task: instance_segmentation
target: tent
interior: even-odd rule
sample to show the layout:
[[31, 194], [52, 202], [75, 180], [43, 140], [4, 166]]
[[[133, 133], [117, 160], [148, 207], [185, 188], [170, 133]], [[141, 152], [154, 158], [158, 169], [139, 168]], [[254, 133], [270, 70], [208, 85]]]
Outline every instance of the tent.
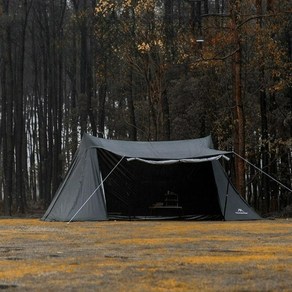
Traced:
[[239, 220], [249, 220], [260, 219], [260, 217], [237, 192], [231, 183], [221, 164], [221, 160], [227, 157], [230, 152], [215, 150], [210, 136], [197, 139], [170, 141], [140, 142], [104, 139], [85, 134], [75, 155], [67, 174], [56, 193], [42, 220], [47, 221], [70, 221], [107, 220], [112, 218], [145, 219], [161, 219], [168, 218]]

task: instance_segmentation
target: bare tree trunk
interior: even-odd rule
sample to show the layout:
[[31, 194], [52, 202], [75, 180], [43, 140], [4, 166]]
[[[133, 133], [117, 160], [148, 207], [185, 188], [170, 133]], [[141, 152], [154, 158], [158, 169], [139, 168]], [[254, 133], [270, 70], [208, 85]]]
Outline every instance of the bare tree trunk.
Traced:
[[167, 57], [171, 60], [174, 58], [175, 54], [173, 41], [174, 39], [174, 26], [173, 19], [174, 21], [173, 9], [174, 1], [172, 0], [164, 0], [165, 13], [164, 14], [164, 23], [165, 31], [166, 43], [167, 53]]
[[169, 109], [169, 105], [167, 93], [166, 89], [161, 93], [160, 102], [162, 117], [162, 140], [170, 140], [170, 122]]
[[130, 128], [130, 140], [136, 141], [137, 139], [137, 130], [135, 114], [134, 99], [134, 73], [132, 68], [131, 67], [130, 76], [130, 91], [128, 101], [129, 105], [129, 110]]
[[[37, 22], [35, 26], [32, 27], [33, 46], [34, 52], [32, 60], [34, 64], [35, 85], [34, 87], [35, 105], [37, 109], [38, 124], [39, 146], [39, 151], [38, 162], [39, 168], [38, 179], [39, 183], [40, 199], [46, 208], [50, 202], [51, 186], [51, 172], [52, 174], [51, 159], [52, 155], [48, 148], [51, 147], [51, 118], [49, 114], [51, 111], [51, 105], [49, 99], [51, 93], [49, 89], [50, 85], [50, 74], [49, 69], [51, 66], [49, 58], [50, 50], [50, 45], [49, 26], [47, 12], [47, 4], [45, 3], [36, 2], [34, 9], [34, 18]], [[37, 51], [41, 56], [41, 61], [38, 60], [37, 55]], [[38, 45], [40, 46], [40, 50], [38, 49]]]
[[88, 117], [93, 135], [97, 135], [97, 130], [92, 104], [93, 91], [92, 90], [93, 83], [92, 79], [93, 74], [92, 69], [92, 59], [91, 61], [92, 54], [90, 46], [90, 36], [91, 28], [88, 19], [94, 15], [88, 11], [92, 9], [92, 5], [88, 5], [88, 0], [83, 0], [81, 10], [79, 10], [79, 6], [75, 4], [76, 13], [82, 11], [84, 15], [79, 17], [80, 43], [80, 96], [86, 99], [86, 106], [85, 110], [81, 111], [80, 114], [81, 134], [87, 132], [87, 119]]
[[208, 14], [209, 12], [209, 4], [208, 6], [209, 2], [208, 0], [204, 0], [204, 14]]
[[[262, 164], [264, 168], [269, 166], [269, 151], [268, 130], [267, 107], [267, 99], [266, 90], [264, 86], [265, 80], [265, 68], [261, 68], [259, 74], [260, 72], [260, 82], [261, 86], [259, 94], [260, 104], [261, 126], [261, 142], [262, 140], [261, 149], [261, 156]], [[265, 175], [262, 175], [261, 183], [261, 187], [262, 199], [264, 203], [264, 211], [267, 212], [269, 211], [270, 197], [270, 193], [268, 179]], [[263, 12], [263, 7], [262, 0], [257, 0], [256, 3], [257, 14], [262, 16]], [[260, 29], [262, 28], [262, 20], [261, 18], [257, 20], [257, 24]]]
[[53, 126], [53, 157], [52, 188], [52, 192], [50, 200], [55, 193], [61, 182], [62, 178], [63, 165], [62, 152], [62, 141], [61, 139], [63, 123], [63, 85], [64, 87], [63, 78], [63, 62], [64, 62], [62, 46], [55, 45], [58, 43], [62, 44], [62, 41], [64, 37], [63, 31], [64, 19], [64, 15], [66, 7], [66, 0], [60, 1], [58, 6], [52, 6], [53, 15], [60, 15], [55, 20], [53, 24], [53, 31], [52, 60], [52, 67], [54, 73], [52, 77], [52, 82], [55, 94], [51, 97], [53, 101], [52, 114], [53, 120], [52, 128]]
[[[150, 88], [148, 90], [149, 95], [148, 93], [149, 112], [149, 122], [150, 120], [149, 126], [149, 130], [148, 128], [149, 135], [148, 135], [150, 139], [158, 140], [158, 130], [157, 113], [154, 104], [152, 93]], [[150, 85], [148, 86], [149, 88], [150, 86]]]
[[[135, 95], [135, 78], [136, 78], [134, 69], [130, 66], [130, 73], [129, 71], [130, 79], [129, 100], [128, 98], [129, 106], [129, 110], [130, 130], [130, 139], [134, 141], [138, 139], [137, 129], [136, 118], [134, 101]], [[131, 27], [131, 36], [133, 40], [136, 40], [136, 20], [135, 11], [132, 7], [131, 12], [133, 13], [127, 15], [132, 24]], [[135, 41], [133, 41], [132, 48], [133, 52], [136, 52], [135, 43]], [[135, 53], [135, 57], [137, 57], [137, 53]]]
[[[234, 57], [233, 71], [234, 83], [234, 93], [235, 109], [234, 113], [235, 115], [234, 119], [235, 125], [235, 139], [234, 144], [235, 152], [239, 154], [240, 156], [245, 157], [245, 121], [243, 107], [241, 89], [241, 53], [239, 48]], [[237, 176], [236, 185], [242, 196], [246, 195], [245, 194], [245, 167], [243, 159], [236, 159], [236, 178]]]
[[25, 194], [24, 171], [25, 168], [23, 163], [27, 164], [23, 159], [23, 152], [25, 135], [24, 118], [24, 108], [23, 104], [24, 96], [24, 85], [23, 81], [24, 77], [25, 47], [26, 35], [26, 30], [28, 18], [29, 11], [32, 4], [24, 0], [22, 8], [22, 20], [20, 32], [20, 38], [19, 50], [16, 59], [17, 76], [16, 80], [17, 84], [16, 88], [15, 109], [15, 144], [16, 166], [16, 196], [17, 210], [24, 214], [25, 208], [25, 200], [26, 194]]
[[77, 151], [78, 143], [78, 119], [77, 98], [77, 47], [77, 43], [76, 36], [74, 33], [72, 41], [73, 51], [71, 58], [72, 58], [72, 62], [71, 60], [72, 65], [71, 69], [69, 73], [71, 88], [71, 129], [72, 149], [72, 153], [74, 153]]
[[[232, 64], [233, 62], [233, 95], [235, 107], [234, 108], [234, 149], [240, 156], [245, 157], [245, 121], [243, 105], [242, 96], [242, 74], [241, 69], [242, 64], [241, 49], [241, 42], [239, 32], [237, 26], [239, 19], [240, 9], [240, 5], [239, 1], [232, 1], [231, 10], [232, 30], [233, 32], [234, 42], [236, 46], [236, 51], [233, 57]], [[236, 158], [235, 164], [236, 176], [236, 186], [243, 197], [245, 195], [245, 165], [243, 159]]]
[[105, 81], [101, 83], [99, 89], [99, 94], [98, 113], [98, 130], [104, 134], [105, 126], [105, 104], [106, 98], [107, 86], [106, 81]]
[[[3, 167], [4, 171], [4, 215], [11, 215], [12, 209], [13, 178], [14, 147], [13, 138], [13, 107], [14, 87], [13, 74], [12, 51], [11, 27], [11, 23], [7, 23], [5, 31], [5, 41], [6, 45], [4, 50], [6, 58], [5, 59], [5, 63], [2, 81], [5, 90], [6, 110], [4, 114], [3, 119], [5, 119], [6, 128], [5, 139], [3, 145], [3, 153], [4, 163]], [[9, 1], [4, 1], [3, 5], [4, 13], [8, 18], [9, 14]]]
[[96, 58], [96, 54], [94, 53], [95, 47], [93, 26], [92, 24], [94, 16], [93, 12], [95, 7], [93, 2], [95, 2], [96, 1], [92, 1], [92, 6], [89, 8], [87, 8], [91, 10], [88, 13], [88, 17], [91, 21], [87, 22], [88, 29], [88, 40], [87, 38], [88, 47], [87, 52], [88, 50], [87, 57], [87, 90], [86, 88], [88, 101], [87, 102], [87, 106], [89, 118], [92, 133], [95, 137], [97, 134], [97, 130], [96, 117], [93, 104], [92, 104], [94, 100], [95, 94], [94, 90], [95, 86], [95, 82], [94, 81], [96, 78], [95, 70], [95, 66], [94, 65], [96, 61], [95, 56]]
[[[266, 93], [264, 88], [263, 87], [260, 91], [260, 103], [261, 125], [261, 138], [262, 142], [261, 147], [261, 154], [262, 164], [264, 168], [269, 167], [269, 144], [268, 129], [267, 108], [267, 103], [266, 99], [267, 99]], [[264, 175], [262, 175], [261, 186], [261, 193], [262, 193], [265, 204], [265, 211], [269, 213], [270, 196], [269, 183], [268, 178]], [[261, 70], [261, 74], [262, 76], [261, 81], [264, 82], [264, 72], [265, 71]], [[265, 169], [268, 173], [267, 169]]]

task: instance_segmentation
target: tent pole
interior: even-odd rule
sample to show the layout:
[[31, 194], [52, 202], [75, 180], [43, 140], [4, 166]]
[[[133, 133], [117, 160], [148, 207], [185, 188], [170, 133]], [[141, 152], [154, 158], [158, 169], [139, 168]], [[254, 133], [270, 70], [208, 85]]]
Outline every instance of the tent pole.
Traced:
[[72, 221], [81, 210], [88, 202], [93, 196], [96, 192], [103, 184], [106, 180], [116, 168], [122, 161], [123, 160], [125, 156], [123, 156], [113, 168], [108, 174], [101, 182], [88, 198], [77, 211], [67, 223], [68, 224], [72, 222]]
[[227, 204], [228, 200], [229, 188], [230, 184], [230, 181], [231, 177], [230, 179], [231, 174], [230, 173], [230, 168], [229, 171], [229, 175], [227, 176], [228, 180], [227, 185], [225, 198], [224, 211], [224, 221], [226, 221], [225, 217], [226, 213]]
[[286, 189], [290, 192], [292, 192], [292, 189], [291, 189], [283, 184], [279, 181], [277, 180], [267, 173], [260, 168], [251, 163], [246, 159], [241, 156], [235, 152], [233, 150], [233, 153], [247, 163], [252, 166], [256, 169], [264, 174], [271, 179], [276, 182], [284, 188]]

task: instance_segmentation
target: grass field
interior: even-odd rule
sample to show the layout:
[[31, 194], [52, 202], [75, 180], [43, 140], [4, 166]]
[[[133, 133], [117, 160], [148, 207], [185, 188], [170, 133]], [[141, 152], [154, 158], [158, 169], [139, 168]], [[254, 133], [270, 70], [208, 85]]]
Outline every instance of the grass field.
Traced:
[[292, 220], [273, 220], [249, 222], [221, 222], [149, 221], [113, 221], [101, 222], [55, 223], [42, 222], [37, 219], [0, 219], [0, 289], [16, 291], [161, 291], [292, 291]]

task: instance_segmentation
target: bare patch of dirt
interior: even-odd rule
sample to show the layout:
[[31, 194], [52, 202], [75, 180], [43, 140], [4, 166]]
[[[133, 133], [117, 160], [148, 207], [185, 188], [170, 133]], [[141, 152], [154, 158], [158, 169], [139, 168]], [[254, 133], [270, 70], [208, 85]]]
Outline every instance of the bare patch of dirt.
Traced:
[[196, 222], [174, 221], [124, 221], [57, 223], [42, 222], [37, 219], [0, 219], [0, 290], [11, 291], [30, 291], [34, 290], [55, 291], [193, 291], [201, 290], [206, 291], [291, 291], [292, 283], [292, 220], [257, 221], [253, 222]]

